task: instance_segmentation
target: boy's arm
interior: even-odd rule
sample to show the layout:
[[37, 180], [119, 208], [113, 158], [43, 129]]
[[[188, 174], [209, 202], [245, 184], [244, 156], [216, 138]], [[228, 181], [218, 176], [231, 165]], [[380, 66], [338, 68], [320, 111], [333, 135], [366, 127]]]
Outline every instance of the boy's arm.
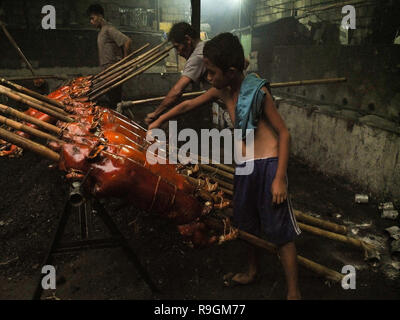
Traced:
[[181, 76], [177, 83], [173, 86], [164, 99], [154, 112], [147, 114], [145, 121], [146, 124], [149, 124], [156, 120], [159, 116], [159, 115], [163, 113], [166, 109], [175, 104], [182, 94], [185, 88], [189, 85], [192, 80], [189, 77], [185, 76]]
[[161, 116], [156, 120], [149, 125], [149, 130], [160, 127], [162, 124], [170, 119], [194, 109], [208, 102], [219, 98], [218, 89], [212, 88], [203, 94], [193, 99], [184, 101], [173, 108]]
[[281, 117], [276, 108], [272, 98], [270, 94], [266, 88], [263, 88], [263, 90], [266, 94], [265, 98], [264, 111], [269, 121], [274, 129], [275, 129], [279, 136], [278, 145], [278, 166], [275, 178], [272, 184], [271, 189], [272, 194], [273, 198], [273, 203], [281, 204], [287, 197], [286, 173], [288, 164], [289, 154], [290, 135], [284, 121]]

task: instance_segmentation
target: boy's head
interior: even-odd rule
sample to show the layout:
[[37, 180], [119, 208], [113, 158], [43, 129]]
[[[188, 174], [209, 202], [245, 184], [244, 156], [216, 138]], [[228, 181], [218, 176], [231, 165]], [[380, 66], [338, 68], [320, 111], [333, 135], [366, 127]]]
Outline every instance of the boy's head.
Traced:
[[242, 74], [245, 63], [243, 48], [237, 36], [230, 33], [223, 33], [206, 42], [203, 52], [204, 60], [208, 73], [208, 80], [212, 85], [218, 89], [228, 86], [231, 81], [238, 73]]
[[168, 36], [168, 40], [172, 42], [178, 53], [178, 54], [186, 59], [188, 59], [193, 52], [195, 48], [195, 46], [199, 39], [197, 32], [193, 29], [191, 25], [185, 22], [180, 22], [173, 25], [170, 31]]
[[102, 27], [101, 26], [101, 22], [104, 18], [104, 11], [103, 7], [99, 4], [91, 4], [87, 10], [87, 15], [88, 15], [90, 19], [90, 23], [94, 26], [98, 28]]

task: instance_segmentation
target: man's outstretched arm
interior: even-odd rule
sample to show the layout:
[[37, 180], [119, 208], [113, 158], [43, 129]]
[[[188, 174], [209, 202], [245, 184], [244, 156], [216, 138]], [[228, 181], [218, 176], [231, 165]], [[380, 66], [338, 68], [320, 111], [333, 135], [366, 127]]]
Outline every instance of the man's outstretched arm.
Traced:
[[149, 130], [154, 128], [158, 128], [165, 122], [179, 115], [183, 114], [199, 107], [210, 101], [217, 100], [219, 97], [219, 93], [216, 88], [212, 88], [207, 91], [201, 95], [193, 99], [188, 100], [184, 101], [167, 112], [161, 116], [149, 125]]
[[145, 119], [145, 123], [149, 125], [151, 123], [157, 119], [165, 110], [176, 104], [176, 103], [181, 96], [185, 88], [189, 85], [192, 80], [190, 78], [186, 76], [182, 76], [172, 88], [164, 99], [154, 112], [147, 114], [147, 115]]

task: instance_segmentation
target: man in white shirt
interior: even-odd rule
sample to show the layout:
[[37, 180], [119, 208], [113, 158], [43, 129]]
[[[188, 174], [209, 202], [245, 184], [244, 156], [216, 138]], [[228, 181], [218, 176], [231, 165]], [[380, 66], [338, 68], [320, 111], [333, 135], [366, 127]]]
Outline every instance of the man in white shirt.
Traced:
[[206, 70], [203, 60], [203, 52], [204, 42], [200, 40], [199, 36], [192, 27], [192, 26], [185, 22], [181, 22], [173, 25], [168, 36], [169, 39], [175, 47], [179, 55], [187, 59], [181, 77], [170, 90], [164, 99], [154, 112], [147, 114], [145, 121], [147, 125], [151, 124], [154, 121], [167, 109], [175, 105], [188, 85], [192, 83], [197, 85], [200, 81], [204, 80], [206, 82], [205, 76]]

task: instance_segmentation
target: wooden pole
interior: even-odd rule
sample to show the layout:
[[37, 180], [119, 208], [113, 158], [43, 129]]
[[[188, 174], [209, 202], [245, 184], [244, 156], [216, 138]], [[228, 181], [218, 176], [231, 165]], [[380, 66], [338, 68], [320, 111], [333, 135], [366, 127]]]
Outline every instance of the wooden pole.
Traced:
[[1, 128], [0, 129], [0, 137], [4, 140], [20, 147], [24, 149], [32, 151], [50, 160], [57, 162], [60, 160], [60, 155], [52, 150], [42, 145], [25, 138]]
[[93, 80], [96, 79], [109, 71], [117, 67], [128, 60], [129, 59], [134, 55], [141, 51], [150, 45], [151, 44], [147, 43], [146, 44], [134, 51], [128, 55], [124, 58], [110, 66], [93, 77]]
[[325, 220], [319, 219], [303, 213], [303, 212], [297, 210], [293, 210], [297, 219], [311, 225], [320, 227], [323, 229], [332, 231], [336, 233], [345, 234], [347, 234], [347, 227], [345, 226], [330, 222]]
[[152, 55], [164, 45], [168, 42], [166, 40], [155, 47], [135, 58], [130, 61], [129, 61], [124, 64], [115, 67], [110, 69], [108, 72], [103, 74], [94, 80], [93, 81], [93, 85], [95, 85], [103, 81], [108, 78], [112, 75], [122, 70], [124, 70], [128, 69], [133, 65], [139, 62], [144, 60], [148, 57]]
[[[317, 263], [301, 256], [297, 254], [297, 260], [299, 264], [311, 271], [330, 280], [337, 282], [341, 282], [344, 275], [331, 269]], [[255, 236], [241, 230], [238, 230], [238, 238], [243, 240], [257, 247], [265, 249], [269, 252], [273, 254], [277, 254], [277, 247], [273, 244]], [[207, 217], [205, 219], [205, 223], [210, 226], [219, 230], [223, 230], [224, 226], [223, 228], [221, 221], [215, 218]]]
[[61, 128], [40, 120], [30, 116], [22, 112], [15, 110], [14, 109], [2, 104], [0, 104], [0, 112], [5, 113], [3, 114], [9, 115], [33, 124], [50, 132], [54, 133], [58, 136], [61, 136], [63, 132]]
[[8, 118], [4, 117], [0, 115], [0, 123], [2, 123], [17, 130], [25, 132], [40, 138], [49, 139], [47, 140], [55, 141], [59, 143], [63, 143], [63, 141], [54, 136], [21, 123]]
[[12, 86], [15, 89], [39, 100], [45, 102], [58, 108], [63, 110], [59, 110], [60, 112], [65, 109], [64, 105], [58, 101], [47, 97], [29, 89], [22, 86], [14, 83], [3, 78], [0, 78], [0, 83], [4, 84], [8, 86]]
[[[337, 282], [341, 282], [344, 275], [331, 269], [317, 263], [313, 261], [303, 257], [297, 254], [297, 259], [299, 264], [315, 273], [328, 279]], [[243, 231], [239, 230], [238, 238], [239, 238], [256, 246], [265, 249], [271, 253], [276, 254], [277, 250], [276, 246], [264, 240]]]
[[19, 81], [28, 80], [45, 79], [53, 79], [68, 80], [68, 77], [59, 76], [47, 75], [37, 75], [37, 76], [19, 77], [7, 77], [7, 80], [10, 81]]
[[[347, 81], [347, 78], [333, 78], [331, 79], [325, 79], [305, 80], [289, 82], [272, 83], [270, 84], [271, 88], [275, 88], [291, 86], [312, 85], [320, 84], [324, 84], [337, 83]], [[129, 101], [125, 101], [122, 106], [125, 107], [135, 106], [141, 104], [161, 101], [165, 99], [165, 96], [161, 97], [158, 97], [139, 100]], [[198, 91], [200, 92], [186, 93], [181, 96], [186, 97], [197, 96], [202, 94], [207, 91]]]
[[32, 99], [28, 99], [21, 94], [16, 93], [12, 90], [6, 87], [0, 85], [0, 93], [2, 93], [6, 95], [12, 99], [21, 103], [28, 105], [57, 119], [66, 122], [73, 122], [74, 120], [59, 112], [44, 106], [42, 103], [33, 102]]
[[217, 174], [224, 177], [232, 180], [234, 179], [234, 175], [218, 168], [215, 168], [209, 165], [201, 164], [199, 164], [199, 167], [207, 171], [212, 173]]
[[97, 84], [94, 88], [89, 94], [90, 95], [94, 94], [123, 79], [135, 70], [139, 69], [140, 68], [148, 63], [153, 60], [168, 52], [172, 47], [169, 47], [158, 53], [155, 53], [149, 56], [145, 59], [138, 62], [133, 65], [128, 69], [114, 75], [109, 79], [106, 80], [97, 86]]
[[[121, 106], [124, 107], [129, 107], [152, 102], [157, 102], [161, 101], [165, 99], [165, 96], [161, 97], [151, 98], [146, 99], [130, 101], [125, 101], [121, 102]], [[193, 97], [198, 96], [206, 92], [207, 91], [201, 91], [197, 92], [185, 93], [181, 95], [181, 98]]]
[[27, 66], [30, 70], [33, 76], [35, 74], [32, 67], [32, 66], [29, 62], [25, 56], [22, 51], [9, 33], [5, 26], [5, 24], [1, 21], [0, 20], [0, 25], [2, 28], [5, 34], [9, 40], [12, 45], [13, 45], [17, 52], [24, 61]]
[[298, 223], [299, 227], [303, 230], [314, 234], [320, 236], [328, 238], [332, 240], [334, 240], [349, 244], [351, 245], [365, 250], [366, 249], [370, 250], [375, 249], [372, 245], [366, 243], [360, 240], [343, 235], [324, 230], [320, 229], [316, 227], [310, 226], [302, 223]]
[[306, 80], [288, 82], [272, 83], [270, 85], [271, 88], [287, 87], [292, 86], [314, 85], [319, 84], [327, 84], [343, 82], [347, 81], [347, 78], [330, 78], [326, 79]]
[[92, 101], [103, 95], [109, 91], [121, 85], [125, 82], [138, 75], [142, 73], [164, 59], [170, 54], [167, 53], [162, 56], [134, 73], [128, 76], [122, 80], [118, 82], [104, 90], [89, 98]]

